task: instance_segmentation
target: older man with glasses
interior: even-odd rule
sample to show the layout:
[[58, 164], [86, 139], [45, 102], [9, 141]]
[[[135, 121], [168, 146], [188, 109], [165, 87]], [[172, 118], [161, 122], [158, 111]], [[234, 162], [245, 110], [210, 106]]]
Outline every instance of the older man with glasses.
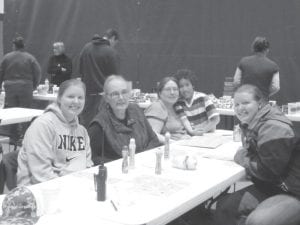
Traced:
[[88, 130], [90, 137], [92, 152], [92, 159], [95, 165], [117, 159], [122, 157], [122, 148], [124, 145], [128, 146], [131, 138], [134, 138], [136, 143], [136, 151], [139, 152], [159, 146], [159, 142], [157, 137], [147, 120], [142, 109], [141, 110], [137, 104], [129, 103], [130, 93], [128, 83], [122, 76], [116, 75], [111, 75], [106, 80], [104, 84], [104, 100], [100, 105], [99, 111], [92, 121]]

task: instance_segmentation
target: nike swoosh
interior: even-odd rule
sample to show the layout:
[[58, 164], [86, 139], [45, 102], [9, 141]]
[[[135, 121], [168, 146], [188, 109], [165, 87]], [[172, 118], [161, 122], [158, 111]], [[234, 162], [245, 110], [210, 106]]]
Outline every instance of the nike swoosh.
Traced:
[[75, 158], [77, 158], [77, 156], [73, 157], [66, 157], [66, 162], [69, 162]]

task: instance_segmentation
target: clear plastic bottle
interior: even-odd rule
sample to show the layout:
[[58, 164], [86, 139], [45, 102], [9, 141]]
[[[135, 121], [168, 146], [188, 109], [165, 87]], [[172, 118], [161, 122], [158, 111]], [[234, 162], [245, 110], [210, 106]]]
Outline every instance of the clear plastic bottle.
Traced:
[[47, 94], [49, 90], [49, 81], [46, 77], [45, 82], [45, 87]]
[[2, 89], [0, 96], [0, 109], [4, 108], [5, 102], [5, 93]]
[[0, 108], [4, 108], [5, 102], [5, 93], [4, 82], [2, 82], [1, 92], [0, 97]]
[[127, 174], [128, 172], [128, 168], [129, 170], [128, 165], [128, 146], [124, 145], [126, 146], [123, 146], [122, 151], [122, 155], [123, 159], [122, 164], [122, 173]]
[[159, 150], [155, 153], [156, 155], [156, 163], [155, 170], [155, 174], [159, 174], [158, 175], [162, 173], [162, 158], [163, 152], [160, 150]]
[[234, 127], [233, 134], [233, 141], [238, 142], [242, 141], [241, 140], [241, 133], [240, 126], [239, 125], [235, 125]]
[[136, 147], [136, 143], [134, 138], [131, 138], [129, 144], [129, 167], [130, 169], [134, 169], [135, 167], [135, 157]]
[[171, 133], [167, 132], [165, 134], [165, 142], [164, 155], [164, 159], [169, 159], [170, 155], [170, 134]]

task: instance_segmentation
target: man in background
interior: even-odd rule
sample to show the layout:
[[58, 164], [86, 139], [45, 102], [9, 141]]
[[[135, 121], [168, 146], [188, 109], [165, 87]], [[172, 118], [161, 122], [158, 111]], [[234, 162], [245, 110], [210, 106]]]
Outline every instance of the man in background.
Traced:
[[234, 77], [234, 82], [235, 86], [239, 86], [245, 84], [251, 84], [257, 86], [263, 93], [265, 98], [267, 99], [276, 93], [280, 90], [280, 83], [279, 68], [277, 64], [267, 57], [270, 49], [270, 44], [268, 40], [264, 37], [256, 37], [252, 44], [253, 55], [244, 57], [241, 59], [237, 67]]
[[80, 118], [80, 122], [86, 127], [88, 127], [91, 120], [96, 115], [99, 104], [101, 99], [101, 95], [100, 95], [103, 91], [103, 85], [106, 78], [110, 75], [115, 74], [119, 74], [120, 66], [120, 59], [118, 54], [114, 47], [119, 42], [119, 36], [116, 30], [112, 29], [108, 29], [105, 33], [103, 37], [101, 37], [97, 34], [94, 35], [91, 41], [84, 46], [81, 52], [79, 62], [79, 70], [81, 77], [82, 81], [86, 84], [86, 100], [85, 107], [82, 113]]
[[[24, 50], [25, 46], [24, 41], [22, 37], [16, 37], [13, 41], [13, 51], [5, 55], [2, 62], [0, 66], [0, 87], [4, 81], [5, 97], [5, 101], [4, 108], [17, 107], [30, 108], [32, 103], [33, 95], [33, 91], [38, 85], [40, 81], [41, 77], [41, 69], [39, 64], [34, 56]], [[24, 127], [22, 131], [20, 126], [13, 126], [11, 130], [13, 137], [14, 141], [18, 141], [20, 137], [24, 132]]]
[[59, 86], [62, 82], [71, 78], [72, 70], [72, 62], [70, 58], [65, 54], [65, 47], [63, 42], [55, 42], [53, 45], [53, 54], [50, 58], [48, 64], [47, 72], [51, 77], [50, 82], [55, 85]]

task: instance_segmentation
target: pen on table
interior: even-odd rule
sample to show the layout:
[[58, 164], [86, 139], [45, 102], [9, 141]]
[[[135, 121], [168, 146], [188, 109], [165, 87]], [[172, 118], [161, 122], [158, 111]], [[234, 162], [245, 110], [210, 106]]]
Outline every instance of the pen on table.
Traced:
[[231, 133], [226, 134], [228, 133], [220, 135], [223, 136], [233, 136], [233, 134]]
[[117, 210], [118, 212], [118, 209], [112, 200], [110, 200], [110, 201], [112, 205], [116, 212]]

